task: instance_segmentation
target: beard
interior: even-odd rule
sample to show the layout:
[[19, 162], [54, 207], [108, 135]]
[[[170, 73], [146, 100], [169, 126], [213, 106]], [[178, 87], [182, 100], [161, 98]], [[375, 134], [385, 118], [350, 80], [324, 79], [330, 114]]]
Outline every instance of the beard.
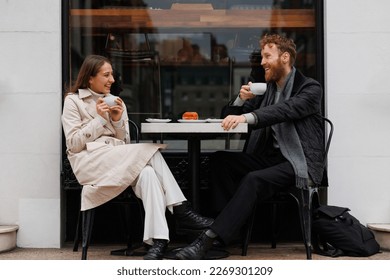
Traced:
[[[278, 82], [284, 75], [284, 71], [282, 63], [280, 57], [279, 57], [276, 63], [272, 64], [269, 65], [269, 69], [265, 74], [265, 78], [266, 82]], [[265, 68], [267, 68], [266, 66]]]

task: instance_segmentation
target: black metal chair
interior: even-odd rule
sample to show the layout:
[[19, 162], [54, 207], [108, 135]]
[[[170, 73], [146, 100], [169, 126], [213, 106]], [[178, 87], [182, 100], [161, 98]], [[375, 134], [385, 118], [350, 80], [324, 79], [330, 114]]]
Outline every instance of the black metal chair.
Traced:
[[[136, 252], [135, 249], [139, 248], [141, 245], [134, 246], [132, 240], [131, 227], [130, 220], [131, 216], [130, 205], [135, 203], [139, 206], [140, 220], [143, 222], [144, 217], [143, 212], [143, 206], [141, 200], [134, 195], [132, 188], [128, 188], [118, 196], [108, 203], [112, 203], [121, 204], [124, 208], [124, 212], [123, 219], [125, 227], [127, 246], [126, 248], [117, 250], [111, 251], [111, 255], [121, 255], [130, 256], [144, 254], [144, 252]], [[95, 208], [84, 211], [79, 211], [73, 247], [73, 251], [78, 251], [80, 239], [79, 235], [81, 231], [82, 253], [82, 260], [87, 260], [87, 253], [92, 234], [93, 225], [95, 217]], [[135, 142], [138, 143], [140, 139], [140, 133], [137, 124], [131, 120], [129, 120], [130, 135]]]
[[[276, 214], [279, 204], [286, 201], [282, 197], [290, 196], [294, 198], [298, 206], [299, 215], [302, 234], [305, 246], [307, 259], [312, 259], [312, 242], [311, 236], [312, 214], [313, 203], [319, 204], [319, 190], [321, 186], [309, 180], [307, 189], [300, 189], [293, 186], [287, 190], [277, 194], [276, 198], [268, 202], [272, 203], [272, 214], [273, 216], [271, 220], [272, 240], [272, 248], [276, 248]], [[249, 217], [247, 226], [244, 233], [244, 238], [242, 246], [242, 256], [247, 256], [248, 245], [250, 241], [256, 210], [256, 206], [252, 212], [251, 216]], [[327, 156], [334, 130], [333, 124], [329, 119], [322, 117], [324, 121], [329, 127], [325, 147], [324, 166], [326, 166], [327, 160]]]

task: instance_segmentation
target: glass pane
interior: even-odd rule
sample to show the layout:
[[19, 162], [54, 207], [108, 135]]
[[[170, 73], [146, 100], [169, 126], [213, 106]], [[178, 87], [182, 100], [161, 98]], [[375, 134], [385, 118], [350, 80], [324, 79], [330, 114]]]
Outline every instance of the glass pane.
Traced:
[[[296, 66], [306, 75], [319, 80], [316, 60], [320, 55], [316, 42], [315, 0], [220, 0], [210, 1], [124, 0], [111, 0], [91, 1], [71, 0], [69, 15], [70, 81], [74, 78], [83, 59], [89, 54], [102, 54], [111, 58], [116, 74], [117, 85], [112, 92], [121, 96], [127, 105], [129, 116], [139, 124], [147, 118], [166, 118], [179, 119], [184, 111], [197, 111], [200, 118], [219, 118], [222, 107], [232, 98], [237, 95], [242, 84], [247, 83], [252, 69], [256, 69], [257, 80], [263, 81], [263, 73], [260, 63], [259, 39], [264, 33], [279, 32], [293, 38], [297, 45], [298, 55]], [[202, 148], [206, 150], [221, 149], [225, 148], [225, 139], [202, 141]], [[171, 141], [170, 149], [185, 149], [185, 142], [172, 136], [164, 136], [164, 141]], [[241, 149], [241, 136], [235, 136], [231, 148]]]

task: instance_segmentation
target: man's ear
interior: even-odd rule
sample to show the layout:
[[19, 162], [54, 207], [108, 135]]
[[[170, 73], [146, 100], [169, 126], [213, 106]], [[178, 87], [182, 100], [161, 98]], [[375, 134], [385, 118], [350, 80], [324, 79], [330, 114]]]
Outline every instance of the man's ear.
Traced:
[[282, 59], [283, 63], [288, 63], [288, 62], [290, 58], [290, 54], [288, 52], [284, 52], [282, 55]]

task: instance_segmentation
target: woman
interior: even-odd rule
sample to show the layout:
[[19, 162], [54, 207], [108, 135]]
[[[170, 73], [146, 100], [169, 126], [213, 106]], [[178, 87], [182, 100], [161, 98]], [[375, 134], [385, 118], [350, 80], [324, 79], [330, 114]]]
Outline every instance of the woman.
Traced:
[[169, 232], [165, 214], [167, 208], [173, 213], [181, 227], [197, 230], [206, 228], [212, 224], [213, 220], [199, 215], [191, 209], [159, 150], [165, 146], [150, 143], [130, 144], [130, 138], [126, 106], [119, 97], [115, 100], [116, 104], [110, 107], [104, 100], [104, 96], [111, 96], [110, 89], [114, 82], [112, 65], [108, 59], [102, 56], [90, 55], [84, 60], [76, 81], [66, 95], [63, 109], [62, 122], [66, 140], [67, 153], [72, 169], [80, 184], [83, 185], [81, 209], [86, 210], [96, 207], [108, 201], [118, 195], [129, 186], [133, 187], [134, 192], [143, 202], [145, 213], [144, 243], [152, 245], [143, 259], [162, 259], [169, 240]]

